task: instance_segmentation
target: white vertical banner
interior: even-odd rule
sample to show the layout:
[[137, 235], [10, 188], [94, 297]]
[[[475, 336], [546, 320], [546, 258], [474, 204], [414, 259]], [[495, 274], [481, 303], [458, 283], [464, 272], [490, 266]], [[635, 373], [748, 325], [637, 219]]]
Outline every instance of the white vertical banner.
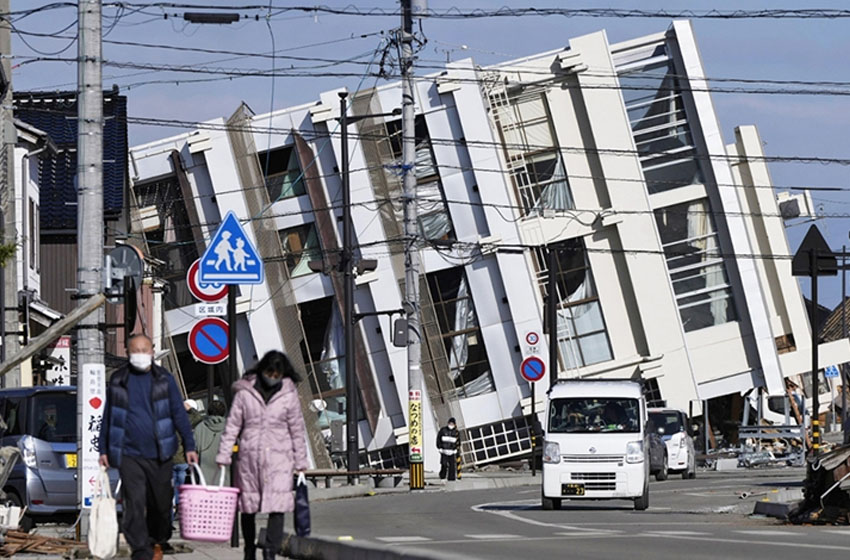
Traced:
[[81, 503], [83, 508], [91, 508], [94, 491], [95, 481], [99, 471], [98, 458], [99, 460], [98, 441], [106, 402], [105, 369], [104, 364], [83, 364], [78, 389], [82, 403], [81, 434], [82, 438], [79, 445], [79, 468], [81, 495]]

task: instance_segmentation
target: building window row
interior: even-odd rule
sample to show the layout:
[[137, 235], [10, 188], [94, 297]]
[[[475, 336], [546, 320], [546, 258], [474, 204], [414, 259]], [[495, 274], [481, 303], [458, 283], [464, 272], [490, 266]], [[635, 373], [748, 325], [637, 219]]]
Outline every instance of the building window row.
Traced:
[[548, 265], [549, 250], [557, 250], [556, 265], [557, 338], [560, 360], [567, 369], [573, 369], [611, 360], [613, 355], [600, 303], [583, 240], [579, 237], [560, 242], [551, 249], [546, 246], [536, 247], [533, 253], [538, 273], [538, 283], [545, 300], [547, 296], [549, 274]]
[[552, 118], [544, 89], [521, 90], [518, 94], [508, 94], [502, 87], [492, 91], [489, 97], [492, 120], [500, 134], [508, 170], [523, 216], [541, 213], [544, 209], [562, 211], [574, 208], [574, 203], [559, 147], [552, 123]]
[[704, 180], [697, 159], [696, 152], [683, 101], [681, 78], [675, 71], [672, 60], [667, 59], [620, 73], [619, 78], [631, 128], [649, 193], [653, 194], [692, 184], [702, 184]]
[[656, 223], [659, 231], [669, 273], [684, 329], [690, 331], [717, 325], [736, 320], [736, 315], [731, 288], [708, 199], [701, 199], [655, 210]]
[[451, 396], [466, 398], [486, 393], [495, 390], [491, 369], [469, 286], [463, 267], [456, 267], [427, 274], [427, 283], [444, 346], [449, 366], [449, 376], [455, 385], [452, 389], [444, 392]]

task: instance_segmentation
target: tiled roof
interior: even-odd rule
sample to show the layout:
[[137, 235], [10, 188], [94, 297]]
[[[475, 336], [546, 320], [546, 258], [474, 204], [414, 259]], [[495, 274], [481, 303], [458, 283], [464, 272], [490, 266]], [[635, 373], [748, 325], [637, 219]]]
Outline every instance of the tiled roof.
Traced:
[[[840, 302], [824, 322], [820, 334], [822, 340], [826, 342], [834, 341], [843, 338], [842, 331], [842, 305]], [[850, 298], [847, 298], [843, 303], [846, 309], [847, 317], [848, 330], [850, 330]]]
[[[41, 230], [46, 233], [52, 230], [76, 230], [77, 196], [75, 188], [77, 127], [76, 92], [14, 92], [15, 117], [47, 133], [60, 150], [56, 155], [42, 157], [40, 163], [40, 190]], [[106, 219], [117, 217], [123, 208], [125, 184], [128, 176], [127, 98], [114, 91], [104, 91], [104, 162], [103, 175], [104, 197], [104, 214]]]

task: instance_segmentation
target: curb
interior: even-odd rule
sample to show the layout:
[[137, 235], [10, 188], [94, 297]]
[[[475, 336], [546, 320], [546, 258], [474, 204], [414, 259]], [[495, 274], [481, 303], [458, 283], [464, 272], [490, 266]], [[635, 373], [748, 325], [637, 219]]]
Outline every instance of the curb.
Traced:
[[463, 556], [445, 553], [414, 551], [408, 549], [392, 548], [363, 541], [357, 542], [350, 540], [336, 540], [325, 537], [299, 537], [288, 533], [284, 538], [284, 542], [281, 552], [285, 557], [295, 560], [468, 560], [468, 556]]
[[[523, 486], [532, 486], [540, 483], [540, 477], [532, 477], [528, 475], [521, 476], [499, 477], [471, 477], [448, 483], [443, 485], [426, 480], [426, 491], [444, 491], [448, 492], [508, 488]], [[365, 484], [327, 488], [309, 488], [310, 500], [315, 502], [389, 494], [404, 493], [409, 492], [406, 481], [395, 488], [375, 487]]]

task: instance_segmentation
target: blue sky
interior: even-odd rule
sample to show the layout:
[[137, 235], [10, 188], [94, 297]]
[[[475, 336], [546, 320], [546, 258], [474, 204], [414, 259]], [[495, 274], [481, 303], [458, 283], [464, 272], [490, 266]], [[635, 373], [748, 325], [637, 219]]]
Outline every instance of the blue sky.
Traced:
[[[850, 19], [728, 20], [696, 19], [693, 24], [708, 77], [850, 82], [850, 65], [845, 61], [850, 48]], [[182, 20], [153, 15], [124, 13], [106, 39], [247, 52], [271, 52], [273, 46], [284, 55], [369, 61], [382, 39], [379, 34], [357, 39], [357, 35], [391, 30], [398, 25], [398, 17], [285, 14], [271, 19], [271, 31], [263, 18], [225, 26], [186, 25]], [[375, 78], [345, 77], [281, 77], [274, 80], [274, 96], [271, 78], [241, 78], [196, 84], [184, 80], [202, 76], [106, 67], [103, 85], [118, 84], [128, 97], [131, 116], [197, 121], [230, 115], [243, 100], [257, 113], [316, 100], [320, 92], [342, 87], [374, 86]], [[605, 29], [612, 43], [667, 29], [670, 19], [571, 18], [551, 16], [465, 20], [424, 20], [422, 26], [428, 42], [420, 54], [423, 65], [472, 56], [479, 64], [490, 64], [565, 46], [571, 37]], [[726, 142], [732, 142], [735, 125], [757, 124], [768, 155], [850, 158], [846, 137], [850, 118], [850, 95], [773, 95], [717, 92], [713, 98]], [[775, 186], [843, 187], [843, 191], [811, 193], [817, 206], [828, 216], [816, 222], [834, 250], [850, 242], [850, 168], [838, 165], [771, 163], [770, 170]], [[160, 65], [201, 65], [243, 69], [269, 69], [272, 60], [121, 46], [104, 44], [104, 56], [107, 60]], [[75, 88], [75, 65], [69, 62], [41, 62], [22, 65], [13, 72], [15, 90]], [[76, 20], [76, 10], [67, 8], [28, 17], [15, 23], [22, 30], [53, 34]], [[686, 8], [705, 10], [706, 2], [608, 1], [604, 7], [680, 10]], [[716, 10], [782, 8], [800, 8], [800, 2], [714, 1], [709, 6]], [[180, 132], [179, 128], [133, 125], [130, 132], [133, 145]], [[463, 8], [498, 8], [509, 2], [430, 0], [429, 7], [437, 10], [457, 5]], [[821, 303], [833, 308], [840, 300], [840, 279], [822, 279]], [[69, 40], [28, 37], [31, 46], [50, 53], [70, 44]], [[810, 223], [787, 228], [792, 250], [796, 249]], [[15, 36], [12, 53], [19, 57], [36, 55]], [[397, 8], [395, 0], [356, 2], [362, 8], [374, 7]], [[41, 5], [48, 1], [12, 0], [13, 11]], [[223, 6], [264, 2], [193, 0], [200, 4]], [[565, 2], [510, 2], [511, 6], [563, 6]], [[363, 72], [362, 64], [310, 70]], [[816, 8], [848, 8], [845, 1], [817, 1]], [[277, 59], [277, 68], [320, 63]], [[603, 7], [602, 3], [570, 3], [570, 8]], [[351, 2], [324, 0], [323, 5], [345, 7]], [[172, 80], [167, 84], [129, 85], [161, 79]], [[105, 26], [110, 27], [115, 11], [107, 8]], [[274, 0], [277, 6], [310, 4]], [[60, 56], [75, 57], [76, 45]], [[803, 281], [804, 293], [809, 294], [808, 280]], [[75, 26], [63, 34], [74, 36]]]

